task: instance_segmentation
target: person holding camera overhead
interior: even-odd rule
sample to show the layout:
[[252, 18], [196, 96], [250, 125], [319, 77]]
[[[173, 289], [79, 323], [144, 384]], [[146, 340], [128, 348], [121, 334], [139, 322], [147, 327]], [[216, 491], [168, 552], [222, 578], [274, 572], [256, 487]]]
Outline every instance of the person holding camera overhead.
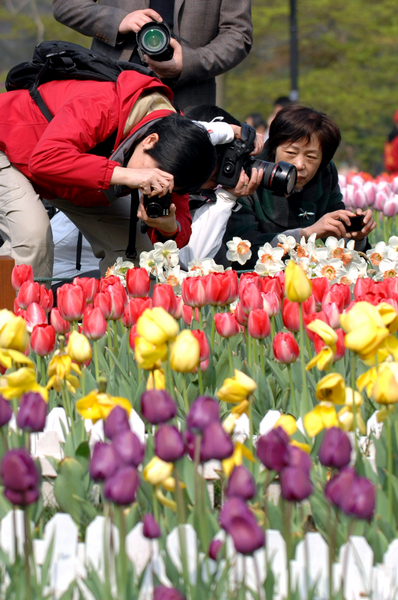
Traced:
[[252, 258], [245, 264], [245, 268], [253, 268], [258, 258], [258, 249], [269, 241], [273, 247], [278, 244], [278, 235], [282, 233], [295, 238], [298, 243], [303, 236], [307, 239], [314, 233], [323, 240], [330, 236], [353, 239], [357, 250], [365, 250], [367, 243], [367, 236], [376, 226], [370, 209], [363, 214], [363, 220], [351, 233], [351, 218], [356, 215], [345, 208], [339, 186], [337, 170], [332, 160], [341, 140], [340, 130], [330, 117], [309, 107], [291, 104], [278, 112], [271, 124], [269, 137], [265, 147], [269, 161], [278, 163], [282, 161], [294, 165], [297, 170], [297, 180], [294, 190], [288, 193], [274, 189], [272, 185], [262, 184], [257, 191], [257, 196], [238, 198], [240, 210], [231, 213], [223, 240], [224, 244], [236, 236], [251, 242]]
[[[251, 0], [213, 0], [209, 2], [194, 0], [103, 0], [99, 2], [92, 0], [53, 0], [53, 13], [56, 20], [77, 31], [93, 38], [92, 49], [116, 60], [144, 62], [173, 89], [175, 107], [184, 112], [191, 107], [203, 104], [215, 104], [216, 96], [215, 77], [228, 71], [243, 61], [250, 51], [253, 43], [253, 27], [251, 17]], [[173, 31], [169, 44], [173, 57], [156, 58], [158, 34], [149, 35], [147, 49], [153, 47], [155, 51], [152, 59], [144, 49], [138, 52], [136, 36], [144, 26], [164, 23]]]

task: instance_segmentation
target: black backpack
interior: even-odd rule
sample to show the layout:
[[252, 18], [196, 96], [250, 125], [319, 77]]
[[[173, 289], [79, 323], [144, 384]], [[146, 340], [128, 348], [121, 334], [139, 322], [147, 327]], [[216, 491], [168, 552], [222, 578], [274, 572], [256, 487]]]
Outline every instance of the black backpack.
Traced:
[[92, 80], [106, 82], [115, 82], [123, 70], [134, 70], [152, 77], [157, 77], [150, 69], [138, 64], [122, 61], [116, 61], [104, 55], [95, 53], [91, 50], [74, 43], [62, 41], [45, 41], [36, 46], [31, 61], [18, 64], [10, 70], [6, 78], [5, 86], [7, 91], [22, 89], [27, 89], [47, 120], [51, 121], [53, 117], [38, 90], [38, 86], [43, 83], [54, 80]]

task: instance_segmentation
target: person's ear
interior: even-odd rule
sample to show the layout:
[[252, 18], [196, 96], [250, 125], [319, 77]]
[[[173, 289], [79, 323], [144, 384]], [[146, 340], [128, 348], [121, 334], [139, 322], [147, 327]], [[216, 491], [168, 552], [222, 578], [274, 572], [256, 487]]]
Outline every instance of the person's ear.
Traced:
[[159, 140], [159, 136], [157, 133], [153, 133], [144, 138], [143, 142], [143, 150], [149, 150], [153, 148], [157, 143]]

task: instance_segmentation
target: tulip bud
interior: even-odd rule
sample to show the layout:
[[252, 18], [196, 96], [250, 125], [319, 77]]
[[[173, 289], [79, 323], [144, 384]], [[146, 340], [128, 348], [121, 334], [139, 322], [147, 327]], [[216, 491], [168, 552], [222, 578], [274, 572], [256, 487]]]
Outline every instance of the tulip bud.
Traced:
[[318, 455], [320, 462], [325, 466], [340, 469], [347, 466], [350, 461], [352, 448], [350, 440], [347, 434], [343, 431], [336, 427], [332, 427], [326, 430]]
[[245, 555], [251, 555], [257, 550], [265, 545], [265, 534], [263, 529], [259, 527], [254, 517], [249, 517], [245, 514], [236, 516], [231, 520], [228, 531], [233, 540], [236, 551]]
[[47, 289], [43, 283], [40, 287], [39, 299], [38, 304], [42, 307], [46, 314], [48, 314], [53, 307], [54, 301], [52, 289], [48, 290]]
[[45, 426], [47, 414], [47, 404], [41, 395], [36, 392], [28, 392], [22, 396], [17, 416], [17, 424], [20, 429], [30, 432], [42, 432]]
[[123, 325], [126, 327], [131, 327], [137, 323], [138, 319], [143, 313], [147, 308], [150, 309], [152, 308], [152, 302], [151, 298], [130, 298], [129, 302], [125, 308], [123, 316]]
[[104, 490], [104, 495], [107, 500], [119, 505], [129, 505], [134, 502], [137, 490], [139, 486], [139, 477], [136, 468], [132, 466], [126, 466], [121, 468], [112, 476], [105, 481]]
[[145, 268], [133, 268], [127, 270], [126, 275], [126, 286], [129, 296], [134, 297], [134, 298], [139, 297], [143, 298], [148, 296], [150, 288], [150, 278]]
[[115, 436], [123, 431], [130, 430], [130, 427], [127, 413], [125, 409], [118, 405], [116, 405], [110, 412], [104, 422], [104, 433], [106, 437], [112, 440]]
[[234, 315], [230, 313], [216, 313], [214, 316], [215, 327], [218, 334], [225, 338], [229, 338], [239, 333], [239, 325]]
[[249, 313], [248, 324], [248, 331], [251, 337], [258, 339], [263, 339], [270, 334], [270, 322], [269, 317], [266, 311], [262, 309], [254, 309]]
[[243, 465], [235, 466], [229, 478], [226, 493], [227, 497], [239, 497], [244, 500], [248, 500], [254, 497], [257, 492], [256, 485], [253, 477], [249, 470]]
[[188, 414], [186, 423], [188, 429], [197, 432], [203, 432], [210, 423], [214, 421], [219, 421], [219, 404], [214, 398], [203, 396], [199, 396], [192, 404]]
[[311, 283], [304, 272], [301, 267], [291, 260], [288, 265], [285, 271], [285, 293], [288, 300], [292, 302], [303, 302], [309, 298], [312, 291], [312, 287]]
[[30, 340], [31, 348], [37, 355], [42, 356], [46, 356], [50, 354], [54, 350], [55, 344], [55, 331], [53, 325], [47, 325], [44, 324], [40, 325], [35, 325], [32, 331]]
[[56, 333], [64, 335], [70, 331], [70, 323], [64, 319], [62, 317], [58, 309], [53, 307], [50, 314], [50, 321], [52, 326], [53, 326]]
[[38, 303], [40, 298], [40, 286], [38, 282], [27, 280], [21, 286], [18, 292], [16, 299], [17, 304], [19, 308], [26, 309], [33, 302]]
[[90, 476], [94, 481], [102, 481], [113, 475], [119, 467], [121, 462], [120, 457], [113, 445], [101, 442], [97, 442], [94, 447], [92, 456], [90, 462], [89, 470]]
[[113, 438], [112, 443], [113, 446], [117, 452], [124, 464], [138, 467], [143, 460], [145, 453], [145, 447], [141, 442], [137, 435], [129, 429], [120, 432]]
[[279, 362], [283, 364], [290, 364], [296, 361], [299, 355], [299, 347], [292, 333], [288, 332], [287, 333], [279, 332], [274, 337], [272, 346], [275, 359]]
[[298, 332], [300, 330], [299, 307], [298, 303], [294, 302], [290, 302], [286, 297], [283, 302], [282, 309], [282, 318], [284, 326], [290, 331], [294, 333]]
[[93, 340], [97, 340], [104, 336], [107, 331], [107, 323], [99, 307], [93, 308], [86, 308], [83, 317], [83, 332], [86, 337]]
[[5, 489], [4, 494], [9, 501], [14, 505], [25, 506], [29, 505], [37, 501], [39, 497], [39, 491], [38, 487], [39, 479], [39, 474], [35, 464], [29, 453], [23, 448], [16, 448], [6, 453], [1, 463], [0, 474]]
[[206, 279], [203, 277], [188, 277], [183, 280], [181, 285], [182, 295], [183, 301], [186, 306], [193, 308], [198, 308], [202, 307], [206, 305]]
[[257, 445], [257, 455], [266, 468], [270, 470], [274, 470], [280, 472], [289, 462], [289, 437], [282, 427], [278, 426], [265, 435], [259, 437]]
[[155, 285], [152, 297], [152, 303], [153, 307], [161, 307], [170, 314], [174, 316], [177, 308], [177, 302], [173, 287], [167, 284], [159, 284]]
[[367, 520], [371, 519], [375, 511], [376, 495], [376, 489], [374, 484], [366, 478], [357, 476], [353, 479], [352, 483], [349, 487], [340, 507], [344, 513], [355, 518]]
[[162, 424], [155, 434], [155, 454], [162, 460], [166, 462], [175, 462], [184, 456], [185, 452], [185, 445], [182, 436], [175, 426], [170, 426], [166, 424]]
[[263, 309], [263, 300], [260, 289], [259, 285], [253, 282], [248, 282], [239, 292], [240, 302], [244, 311], [248, 314], [255, 309]]
[[156, 539], [161, 537], [161, 530], [156, 520], [153, 515], [148, 513], [144, 516], [143, 521], [143, 534], [145, 538], [152, 539]]
[[198, 340], [193, 336], [191, 331], [186, 329], [179, 334], [171, 348], [170, 355], [170, 366], [175, 371], [184, 373], [193, 371], [198, 366], [200, 359], [200, 348]]
[[313, 492], [313, 487], [308, 474], [305, 470], [297, 467], [289, 467], [282, 468], [280, 475], [281, 494], [284, 499], [293, 502], [300, 502], [308, 497]]
[[224, 544], [221, 540], [213, 539], [210, 544], [209, 547], [208, 554], [211, 559], [216, 561], [219, 553]]
[[156, 456], [154, 456], [150, 461], [144, 468], [143, 473], [144, 480], [150, 483], [155, 486], [162, 482], [171, 476], [174, 467], [173, 463], [168, 463], [163, 461]]
[[92, 356], [92, 349], [90, 344], [88, 340], [85, 335], [81, 334], [74, 330], [70, 335], [67, 347], [67, 351], [72, 360], [73, 361], [79, 364], [84, 363], [90, 360]]
[[157, 586], [154, 590], [153, 600], [185, 600], [185, 596], [181, 592], [175, 588], [168, 587], [162, 586]]
[[27, 265], [21, 264], [23, 265], [14, 265], [11, 276], [11, 283], [14, 290], [18, 291], [21, 287], [23, 283], [28, 282], [33, 282], [34, 280], [33, 274], [33, 270], [31, 265]]
[[86, 304], [92, 304], [95, 296], [99, 290], [99, 280], [95, 278], [81, 277], [74, 277], [72, 284], [80, 286], [83, 290]]
[[198, 330], [192, 330], [191, 332], [192, 334], [197, 340], [199, 344], [200, 350], [200, 362], [202, 362], [208, 359], [210, 352], [209, 344], [206, 335], [204, 331]]
[[34, 326], [42, 324], [47, 325], [47, 316], [43, 308], [39, 304], [32, 302], [28, 307], [24, 316], [26, 324], [27, 330], [32, 333]]
[[83, 289], [79, 286], [75, 286], [70, 284], [65, 284], [57, 289], [57, 306], [62, 317], [63, 318], [68, 321], [80, 321], [83, 315], [86, 305], [84, 293]]
[[143, 393], [141, 397], [141, 411], [144, 418], [153, 425], [166, 422], [176, 416], [177, 412], [177, 406], [169, 393], [164, 390], [160, 390], [152, 389], [154, 390], [149, 390]]
[[8, 423], [10, 421], [13, 414], [13, 411], [8, 401], [1, 395], [0, 396], [0, 427], [2, 427]]
[[234, 447], [231, 439], [218, 421], [213, 421], [208, 425], [203, 434], [200, 457], [202, 462], [205, 462], [214, 459], [223, 460], [230, 457], [233, 453]]
[[281, 307], [281, 298], [276, 292], [272, 291], [267, 291], [269, 292], [262, 293], [263, 304], [263, 308], [267, 313], [269, 317], [275, 316], [280, 313]]

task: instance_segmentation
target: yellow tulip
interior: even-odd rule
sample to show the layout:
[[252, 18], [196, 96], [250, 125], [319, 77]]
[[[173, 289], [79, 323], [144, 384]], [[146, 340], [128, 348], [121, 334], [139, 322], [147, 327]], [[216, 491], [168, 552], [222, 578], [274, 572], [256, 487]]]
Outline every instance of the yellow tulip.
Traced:
[[45, 400], [48, 401], [48, 394], [47, 389], [39, 385], [36, 381], [36, 376], [33, 368], [23, 367], [12, 373], [5, 375], [5, 379], [8, 384], [0, 386], [0, 394], [2, 394], [6, 400], [10, 400], [14, 398], [18, 398], [24, 394], [31, 391], [40, 393]]
[[343, 407], [338, 414], [339, 425], [342, 430], [347, 431], [354, 431], [354, 424], [356, 420], [356, 426], [359, 430], [362, 435], [366, 435], [367, 431], [366, 425], [359, 411], [356, 414], [354, 420], [354, 413], [347, 407]]
[[155, 455], [146, 466], [143, 470], [143, 474], [144, 480], [155, 486], [160, 484], [166, 480], [171, 476], [174, 467], [173, 463], [166, 462], [160, 459]]
[[345, 400], [345, 382], [343, 376], [337, 373], [330, 373], [321, 379], [316, 386], [315, 395], [318, 400], [331, 402], [335, 404], [344, 404]]
[[8, 311], [4, 314], [4, 310], [0, 313], [3, 313], [2, 318], [2, 325], [0, 325], [0, 347], [4, 349], [13, 349], [23, 353], [28, 348], [29, 342], [29, 337], [27, 332], [25, 320], [22, 317], [14, 315]]
[[156, 307], [152, 309], [146, 309], [137, 321], [137, 333], [151, 343], [155, 345], [161, 345], [174, 340], [178, 333], [179, 327], [176, 320], [166, 311], [160, 307]]
[[164, 373], [163, 369], [155, 369], [152, 371], [150, 371], [147, 381], [146, 389], [149, 390], [155, 389], [162, 390], [166, 389], [166, 382]]
[[374, 367], [369, 370], [358, 377], [356, 382], [358, 389], [362, 392], [366, 387], [366, 391], [369, 397], [372, 395], [374, 384], [377, 378], [377, 369]]
[[326, 402], [322, 402], [313, 409], [313, 410], [306, 414], [303, 419], [304, 426], [309, 436], [314, 437], [324, 429], [336, 426], [338, 426], [338, 420], [336, 411], [332, 403]]
[[333, 361], [335, 354], [335, 347], [324, 346], [321, 350], [306, 366], [306, 371], [310, 370], [317, 365], [318, 370], [322, 371], [323, 370], [328, 369], [330, 365]]
[[340, 323], [345, 332], [348, 333], [357, 329], [370, 322], [371, 322], [377, 327], [383, 328], [386, 327], [378, 309], [368, 302], [360, 301], [355, 304], [349, 311], [340, 315]]
[[372, 394], [375, 401], [381, 404], [394, 404], [398, 402], [398, 362], [386, 362], [379, 366], [377, 373], [377, 378], [374, 384]]
[[297, 447], [302, 450], [308, 454], [310, 454], [311, 450], [311, 448], [309, 444], [299, 442], [293, 439], [290, 443], [291, 445]]
[[191, 372], [198, 366], [200, 359], [200, 346], [198, 341], [189, 329], [184, 329], [177, 337], [170, 351], [170, 365], [173, 370], [177, 372], [183, 372], [181, 373]]
[[398, 315], [396, 311], [389, 303], [385, 302], [381, 302], [376, 308], [381, 316], [384, 323], [388, 328], [391, 333], [395, 333], [398, 328]]
[[11, 368], [12, 364], [25, 365], [34, 368], [34, 362], [29, 358], [22, 353], [18, 351], [13, 349], [3, 350], [0, 347], [0, 364], [7, 369]]
[[276, 422], [274, 426], [275, 428], [279, 426], [290, 436], [294, 434], [295, 433], [297, 429], [297, 425], [296, 420], [292, 415], [282, 414]]
[[235, 376], [232, 378], [228, 378], [224, 380], [222, 387], [218, 390], [217, 395], [220, 400], [231, 403], [236, 404], [241, 402], [254, 392], [257, 387], [256, 383], [249, 377], [240, 371], [235, 370]]
[[177, 503], [173, 500], [169, 498], [166, 497], [163, 493], [159, 485], [155, 487], [155, 495], [158, 501], [164, 506], [172, 510], [176, 513], [177, 511]]
[[346, 387], [345, 396], [345, 405], [351, 410], [355, 403], [355, 407], [360, 407], [363, 403], [364, 402], [363, 398], [359, 392], [355, 390], [354, 390], [350, 387]]
[[109, 394], [105, 392], [101, 392], [98, 390], [93, 390], [87, 395], [76, 402], [76, 409], [83, 418], [92, 420], [94, 423], [101, 419], [105, 420], [113, 408], [118, 405], [125, 409], [128, 414], [130, 414], [132, 408], [130, 403], [127, 399], [120, 397], [113, 397]]
[[156, 345], [148, 341], [143, 337], [137, 337], [135, 343], [135, 358], [140, 368], [147, 370], [151, 370], [155, 368], [160, 368], [161, 362], [167, 357], [167, 347], [166, 343]]
[[315, 319], [314, 321], [310, 322], [307, 326], [308, 329], [313, 332], [320, 336], [321, 338], [327, 346], [334, 346], [338, 339], [336, 332], [327, 324], [323, 321], [319, 319]]
[[89, 341], [85, 335], [80, 333], [74, 330], [70, 335], [66, 350], [73, 361], [79, 364], [85, 363], [91, 359], [92, 355], [92, 349]]
[[288, 264], [285, 273], [285, 294], [289, 301], [298, 302], [303, 302], [309, 298], [312, 292], [312, 284], [302, 269], [292, 259]]
[[376, 326], [373, 322], [369, 321], [356, 329], [348, 333], [345, 337], [345, 344], [347, 348], [357, 353], [361, 356], [367, 357], [377, 351], [379, 346], [389, 334], [388, 328], [384, 327], [383, 328]]
[[243, 464], [243, 457], [252, 462], [255, 462], [255, 459], [252, 453], [246, 446], [239, 442], [237, 442], [235, 446], [234, 451], [232, 456], [222, 461], [222, 467], [225, 474], [229, 477], [234, 467]]

